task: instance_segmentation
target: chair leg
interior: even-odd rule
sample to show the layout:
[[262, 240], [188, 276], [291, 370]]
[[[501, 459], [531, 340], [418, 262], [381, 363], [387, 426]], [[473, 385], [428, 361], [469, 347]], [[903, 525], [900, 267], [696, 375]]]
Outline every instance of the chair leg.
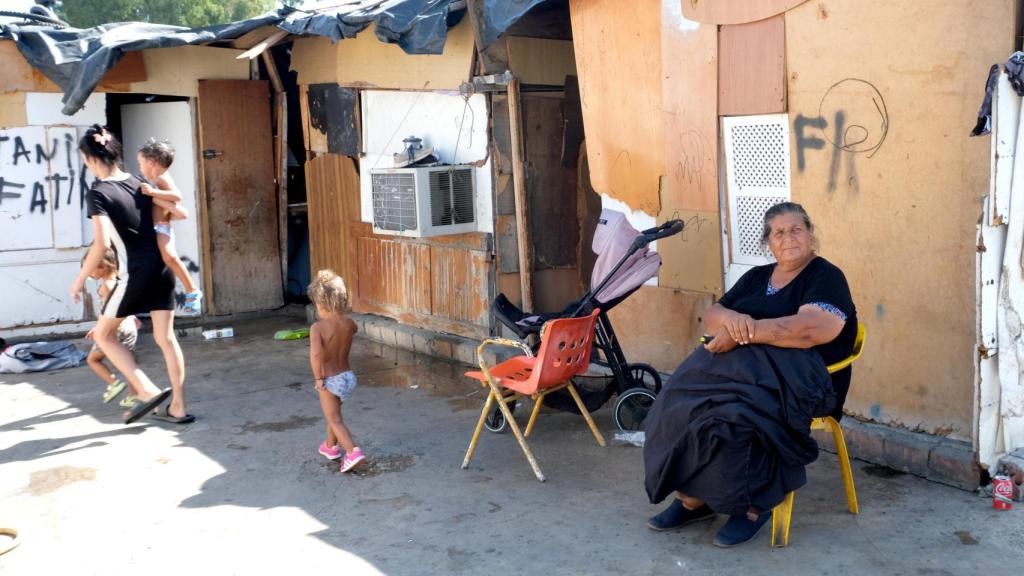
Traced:
[[480, 435], [485, 423], [488, 414], [494, 402], [494, 393], [489, 391], [483, 408], [469, 446], [464, 458], [462, 465], [462, 469], [467, 469], [474, 454]]
[[854, 514], [859, 514], [859, 509], [850, 459], [845, 441], [845, 437], [840, 425], [830, 416], [827, 420], [831, 429], [839, 458], [840, 464], [849, 511]]
[[593, 420], [589, 412], [586, 408], [581, 399], [573, 384], [569, 381], [567, 388], [576, 403], [598, 443], [601, 447], [605, 447], [606, 445], [602, 435]]
[[794, 502], [794, 498], [795, 492], [790, 491], [786, 496], [782, 502], [774, 508], [772, 518], [772, 534], [771, 547], [784, 547], [788, 546], [790, 526]]
[[545, 396], [542, 394], [536, 398], [534, 407], [525, 430], [524, 435], [525, 437], [529, 437], [532, 431], [540, 411]]
[[[532, 452], [529, 448], [521, 431], [506, 403], [499, 400], [498, 405], [517, 440], [538, 480], [544, 482], [545, 478]], [[501, 393], [493, 382], [488, 382], [494, 395], [500, 397]]]

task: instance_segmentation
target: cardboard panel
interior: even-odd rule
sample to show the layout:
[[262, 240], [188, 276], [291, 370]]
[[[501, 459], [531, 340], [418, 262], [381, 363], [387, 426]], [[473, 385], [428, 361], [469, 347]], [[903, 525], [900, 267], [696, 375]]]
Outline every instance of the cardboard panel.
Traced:
[[704, 23], [717, 25], [740, 24], [749, 23], [773, 17], [804, 3], [807, 0], [746, 0], [742, 1], [730, 0], [680, 0], [681, 7], [684, 15], [691, 20]]
[[719, 67], [719, 115], [752, 115], [784, 112], [786, 104], [785, 75], [785, 19], [780, 15], [754, 23], [722, 26], [719, 37], [720, 54]]
[[666, 208], [700, 211], [718, 211], [717, 126], [717, 27], [686, 20], [673, 2], [664, 3], [661, 15], [663, 99], [661, 119], [664, 126], [664, 145], [665, 177], [661, 191], [662, 213]]
[[229, 49], [203, 46], [182, 46], [170, 48], [150, 49], [142, 52], [148, 80], [141, 82], [135, 82], [130, 85], [130, 92], [193, 97], [198, 95], [198, 81], [208, 79], [226, 79], [247, 80], [250, 76], [249, 60], [235, 60], [242, 51]]
[[26, 93], [22, 92], [11, 92], [13, 93], [0, 94], [0, 128], [15, 128], [27, 126], [27, 119], [25, 101]]
[[306, 37], [295, 39], [292, 49], [291, 71], [297, 71], [297, 83], [305, 85], [324, 83], [337, 83], [337, 63], [338, 53], [336, 45], [331, 43], [330, 39], [325, 37]]
[[975, 121], [983, 78], [991, 63], [1003, 61], [1013, 48], [1013, 18], [1011, 2], [959, 4], [938, 2], [925, 12], [910, 4], [876, 0], [831, 0], [824, 11], [819, 3], [807, 3], [786, 13], [788, 92], [793, 152], [792, 197], [807, 208], [817, 227], [823, 255], [842, 268], [850, 282], [861, 320], [870, 329], [865, 352], [857, 364], [847, 409], [866, 418], [969, 440], [971, 436], [974, 370], [976, 225], [979, 214], [978, 197], [988, 191], [990, 148], [964, 136]]
[[[408, 55], [397, 45], [384, 43], [377, 39], [372, 27], [359, 34], [356, 38], [343, 40], [332, 46], [327, 42], [312, 46], [308, 57], [316, 59], [326, 56], [330, 60], [331, 56], [323, 53], [328, 46], [336, 52], [336, 72], [334, 78], [322, 77], [322, 63], [315, 66], [317, 82], [335, 82], [344, 86], [402, 89], [455, 90], [470, 78], [474, 51], [473, 31], [469, 19], [464, 19], [449, 31], [443, 54], [439, 55]], [[302, 71], [307, 65], [303, 62], [300, 69], [300, 82], [309, 83]]]
[[713, 297], [708, 294], [701, 294], [662, 287], [644, 286], [609, 312], [617, 336], [629, 362], [641, 362], [650, 364], [661, 372], [670, 373], [688, 356], [697, 345], [702, 331], [701, 316], [713, 303]]
[[716, 211], [712, 212], [704, 212], [675, 209], [667, 206], [658, 220], [659, 225], [669, 220], [680, 219], [684, 222], [684, 231], [678, 235], [657, 241], [657, 251], [662, 257], [663, 264], [659, 274], [659, 286], [669, 287], [712, 294], [719, 296], [723, 293], [723, 283], [720, 212]]
[[661, 42], [661, 5], [656, 1], [622, 2], [615, 0], [572, 0], [570, 4], [571, 18], [592, 181], [595, 190], [623, 202], [631, 208], [653, 215], [660, 213], [659, 177], [665, 172], [663, 141]]
[[522, 84], [529, 84], [559, 86], [564, 86], [566, 76], [573, 76], [577, 74], [572, 41], [519, 37], [509, 36], [507, 42], [509, 68]]

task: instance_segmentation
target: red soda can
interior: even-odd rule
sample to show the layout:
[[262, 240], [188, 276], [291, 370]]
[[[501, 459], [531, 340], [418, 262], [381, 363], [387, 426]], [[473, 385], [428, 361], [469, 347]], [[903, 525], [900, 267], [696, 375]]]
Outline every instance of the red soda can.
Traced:
[[1012, 508], [1012, 501], [1014, 485], [1012, 480], [1008, 476], [1002, 475], [997, 475], [992, 479], [993, 489], [993, 507], [998, 510], [1008, 510]]

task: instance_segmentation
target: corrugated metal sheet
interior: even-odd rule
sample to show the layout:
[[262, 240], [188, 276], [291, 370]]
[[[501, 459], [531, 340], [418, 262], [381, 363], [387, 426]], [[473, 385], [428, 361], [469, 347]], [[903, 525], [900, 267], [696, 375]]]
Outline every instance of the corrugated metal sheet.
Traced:
[[360, 222], [359, 176], [352, 158], [330, 154], [308, 160], [306, 167], [306, 180], [308, 201], [311, 266], [313, 272], [323, 269], [332, 269], [346, 280], [350, 294], [350, 301], [354, 303], [359, 296], [357, 275], [355, 238], [361, 233], [370, 234], [370, 225]]

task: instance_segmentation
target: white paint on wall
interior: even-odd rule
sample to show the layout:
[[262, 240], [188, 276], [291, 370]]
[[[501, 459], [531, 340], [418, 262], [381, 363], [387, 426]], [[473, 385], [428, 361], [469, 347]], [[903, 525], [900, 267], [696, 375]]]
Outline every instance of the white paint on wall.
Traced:
[[84, 251], [79, 249], [47, 254], [52, 259], [45, 261], [39, 255], [32, 257], [28, 251], [16, 253], [27, 258], [11, 264], [0, 264], [0, 293], [3, 297], [0, 301], [0, 329], [33, 324], [49, 324], [83, 319], [83, 306], [72, 302], [69, 293], [69, 288], [80, 268], [80, 259]]
[[[656, 218], [642, 211], [636, 210], [632, 210], [628, 205], [621, 201], [605, 194], [601, 194], [602, 208], [607, 209], [614, 210], [625, 214], [627, 222], [638, 231], [646, 230], [657, 226]], [[658, 286], [658, 278], [655, 276], [647, 281], [644, 285], [654, 286]], [[649, 244], [650, 250], [657, 251], [657, 240]]]
[[93, 92], [87, 99], [83, 107], [72, 116], [65, 115], [61, 112], [64, 105], [62, 101], [63, 93], [26, 93], [25, 100], [27, 124], [31, 126], [88, 126], [94, 124], [106, 125], [106, 93]]
[[[421, 138], [424, 146], [433, 146], [435, 154], [441, 162], [449, 164], [466, 164], [488, 160], [475, 169], [476, 193], [476, 220], [480, 232], [493, 232], [492, 185], [492, 174], [488, 152], [488, 130], [489, 120], [486, 101], [483, 95], [475, 95], [466, 100], [461, 95], [453, 93], [366, 90], [361, 93], [363, 154], [360, 160], [360, 174], [367, 176], [373, 168], [393, 168], [393, 154], [405, 149], [402, 140], [411, 135]], [[363, 221], [372, 223], [371, 180], [367, 177], [361, 177], [361, 209]]]

